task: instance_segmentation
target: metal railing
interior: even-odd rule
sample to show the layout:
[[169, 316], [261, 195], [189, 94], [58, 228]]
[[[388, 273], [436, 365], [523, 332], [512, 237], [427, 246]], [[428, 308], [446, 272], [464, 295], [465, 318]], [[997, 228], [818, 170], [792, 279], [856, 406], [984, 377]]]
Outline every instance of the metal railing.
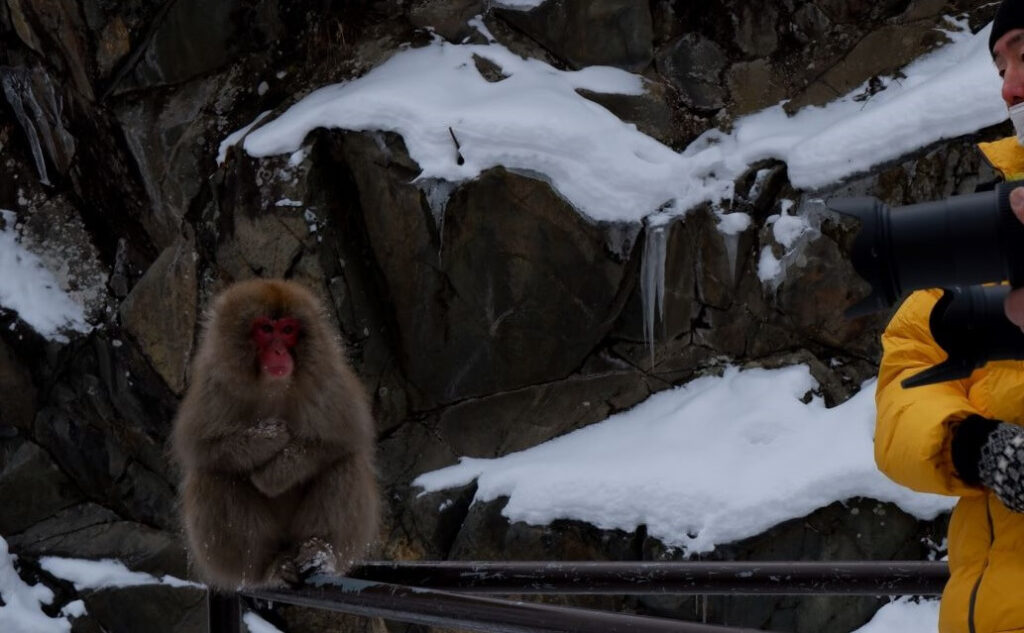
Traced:
[[318, 576], [297, 589], [248, 589], [232, 595], [210, 594], [210, 633], [241, 633], [242, 599], [259, 600], [317, 608], [361, 616], [383, 618], [409, 623], [487, 633], [753, 633], [748, 629], [479, 596], [474, 594], [530, 595], [551, 594], [577, 595], [734, 594], [777, 595], [831, 594], [836, 595], [939, 595], [949, 575], [945, 562], [904, 561], [808, 562], [461, 562], [369, 562], [350, 571], [347, 577]]
[[949, 576], [947, 563], [926, 561], [778, 562], [711, 562], [707, 561], [665, 562], [478, 562], [443, 561], [439, 562], [371, 562], [351, 570], [349, 576], [366, 580], [463, 592], [498, 594], [601, 594], [624, 595], [673, 594], [756, 594], [939, 595]]

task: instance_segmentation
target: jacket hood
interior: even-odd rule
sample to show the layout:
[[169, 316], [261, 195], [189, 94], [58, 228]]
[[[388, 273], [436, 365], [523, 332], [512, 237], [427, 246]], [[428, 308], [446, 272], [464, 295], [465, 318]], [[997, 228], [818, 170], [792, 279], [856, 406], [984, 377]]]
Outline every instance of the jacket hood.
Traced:
[[1020, 144], [1016, 136], [1012, 136], [996, 141], [979, 143], [978, 146], [984, 156], [991, 166], [1001, 174], [1006, 181], [1024, 179], [1024, 148]]

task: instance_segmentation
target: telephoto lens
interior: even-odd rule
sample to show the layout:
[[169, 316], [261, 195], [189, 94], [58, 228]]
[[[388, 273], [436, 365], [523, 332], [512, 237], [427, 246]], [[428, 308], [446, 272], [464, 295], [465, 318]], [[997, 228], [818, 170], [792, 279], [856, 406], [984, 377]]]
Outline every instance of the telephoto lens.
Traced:
[[1015, 287], [1024, 284], [1024, 225], [1014, 215], [1009, 205], [1009, 191], [1024, 184], [1024, 180], [998, 184], [993, 191], [956, 196], [946, 199], [893, 208], [872, 197], [831, 198], [827, 204], [833, 210], [860, 220], [861, 227], [852, 245], [851, 260], [858, 274], [872, 286], [872, 293], [847, 311], [847, 315], [853, 317], [887, 309], [912, 290], [1009, 281]]
[[1016, 218], [1009, 204], [1009, 191], [1024, 185], [1024, 181], [999, 183], [992, 191], [956, 196], [942, 200], [892, 208], [873, 197], [832, 198], [827, 203], [830, 209], [858, 219], [861, 225], [849, 252], [855, 271], [871, 286], [871, 294], [845, 312], [849, 318], [888, 309], [913, 289], [945, 288], [944, 294], [933, 310], [929, 324], [934, 339], [950, 357], [946, 361], [903, 381], [904, 388], [967, 377], [975, 369], [992, 360], [1024, 360], [1024, 333], [1007, 319], [1002, 306], [1009, 286], [972, 287], [980, 284], [1008, 282], [1014, 287], [1024, 286], [1024, 225]]

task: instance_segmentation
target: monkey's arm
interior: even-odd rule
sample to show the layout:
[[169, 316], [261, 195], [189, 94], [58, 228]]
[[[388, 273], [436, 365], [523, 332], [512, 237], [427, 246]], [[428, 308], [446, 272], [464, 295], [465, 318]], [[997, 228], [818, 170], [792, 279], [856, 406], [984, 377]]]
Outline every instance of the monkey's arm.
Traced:
[[321, 442], [303, 441], [293, 441], [266, 463], [254, 471], [250, 479], [257, 489], [268, 497], [276, 497], [293, 487], [310, 479], [337, 457], [338, 450]]
[[283, 451], [291, 439], [285, 423], [279, 419], [266, 419], [239, 432], [219, 436], [203, 438], [197, 442], [196, 459], [197, 465], [212, 470], [245, 473], [257, 470]]

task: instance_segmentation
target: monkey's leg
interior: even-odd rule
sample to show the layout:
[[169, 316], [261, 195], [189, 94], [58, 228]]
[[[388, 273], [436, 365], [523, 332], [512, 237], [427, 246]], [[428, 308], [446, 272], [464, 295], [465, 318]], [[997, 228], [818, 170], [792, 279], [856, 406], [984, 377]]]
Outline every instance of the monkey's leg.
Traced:
[[263, 584], [265, 571], [277, 554], [284, 530], [278, 517], [266, 498], [259, 494], [251, 484], [235, 477], [200, 472], [187, 477], [184, 487], [183, 506], [186, 531], [195, 562], [203, 578], [211, 585], [231, 590], [243, 585], [249, 586]]
[[368, 460], [348, 456], [328, 467], [307, 484], [306, 492], [292, 520], [289, 535], [299, 547], [296, 563], [301, 573], [343, 573], [349, 569], [354, 561], [364, 556], [377, 535], [379, 515], [379, 501], [374, 471]]

